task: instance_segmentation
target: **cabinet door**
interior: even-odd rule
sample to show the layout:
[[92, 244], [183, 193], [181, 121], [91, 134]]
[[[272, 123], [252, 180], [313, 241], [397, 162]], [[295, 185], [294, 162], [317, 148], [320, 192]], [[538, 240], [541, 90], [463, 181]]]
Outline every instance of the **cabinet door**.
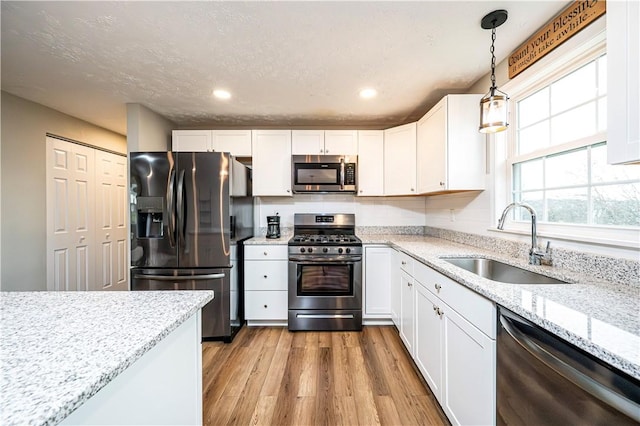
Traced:
[[392, 264], [390, 273], [391, 291], [390, 300], [391, 298], [391, 314], [392, 320], [396, 328], [400, 328], [401, 301], [401, 296], [400, 296], [402, 288], [400, 275], [401, 271], [400, 267], [398, 265], [400, 261], [399, 258], [400, 255], [398, 251], [392, 249], [392, 259], [391, 257]]
[[325, 138], [324, 131], [320, 130], [293, 130], [291, 133], [291, 151], [293, 155], [321, 155], [325, 154], [324, 146]]
[[193, 152], [203, 152], [212, 150], [212, 130], [174, 130], [172, 133], [172, 151]]
[[245, 291], [245, 318], [248, 320], [288, 320], [288, 306], [287, 291]]
[[442, 376], [443, 360], [442, 356], [443, 338], [443, 321], [438, 309], [441, 304], [440, 300], [432, 294], [420, 283], [416, 282], [415, 291], [415, 321], [416, 325], [415, 334], [415, 362], [432, 391], [438, 400], [441, 401], [442, 393]]
[[391, 254], [393, 250], [387, 247], [365, 247], [365, 263], [364, 298], [364, 311], [363, 316], [366, 318], [389, 318], [391, 314], [391, 283], [390, 279], [391, 261]]
[[369, 131], [358, 131], [358, 178], [357, 183], [359, 196], [380, 196], [384, 195], [384, 132], [381, 130], [373, 130]]
[[219, 152], [229, 152], [232, 156], [250, 157], [252, 153], [251, 150], [251, 130], [214, 130], [212, 133], [212, 150]]
[[400, 287], [401, 285], [400, 296], [401, 309], [400, 316], [400, 336], [408, 352], [413, 358], [414, 352], [414, 288], [413, 278], [405, 272], [401, 270], [400, 275]]
[[446, 304], [442, 304], [443, 318], [443, 376], [445, 383], [443, 389], [441, 404], [450, 421], [454, 424], [466, 425], [471, 424], [495, 424], [496, 396], [495, 341], [490, 339]]
[[324, 133], [324, 154], [331, 155], [358, 155], [358, 132], [355, 130], [326, 130]]
[[384, 131], [384, 191], [385, 195], [416, 195], [416, 122], [392, 128]]
[[640, 161], [640, 94], [640, 1], [612, 1], [606, 3], [607, 39], [607, 92], [608, 101], [607, 132], [608, 164], [618, 164]]
[[434, 108], [417, 123], [417, 181], [418, 193], [428, 193], [446, 190], [446, 113], [445, 104], [444, 100], [437, 104]]
[[253, 130], [252, 135], [252, 151], [253, 157], [252, 161], [253, 175], [253, 196], [291, 196], [291, 130]]

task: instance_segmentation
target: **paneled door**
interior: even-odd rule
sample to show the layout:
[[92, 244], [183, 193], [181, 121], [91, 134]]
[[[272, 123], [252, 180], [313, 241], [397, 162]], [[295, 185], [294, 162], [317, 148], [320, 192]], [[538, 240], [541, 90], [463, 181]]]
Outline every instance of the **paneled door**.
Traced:
[[95, 151], [96, 200], [95, 210], [96, 224], [96, 238], [97, 248], [95, 281], [90, 290], [127, 290], [127, 224], [126, 220], [127, 214], [126, 176], [127, 162], [125, 157], [102, 151]]
[[47, 175], [47, 290], [59, 291], [90, 290], [128, 290], [127, 233], [128, 226], [127, 167], [126, 157], [51, 137], [47, 137]]
[[78, 290], [88, 290], [94, 281], [95, 234], [94, 215], [95, 202], [94, 197], [94, 149], [53, 138], [47, 137], [47, 282], [47, 290], [67, 291]]

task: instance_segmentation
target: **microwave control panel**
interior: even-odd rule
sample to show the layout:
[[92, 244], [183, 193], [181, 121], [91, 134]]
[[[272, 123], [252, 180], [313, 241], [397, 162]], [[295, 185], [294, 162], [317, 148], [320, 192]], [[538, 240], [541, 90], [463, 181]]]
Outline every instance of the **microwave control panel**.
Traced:
[[356, 164], [354, 163], [346, 163], [345, 166], [345, 185], [355, 185], [356, 183]]

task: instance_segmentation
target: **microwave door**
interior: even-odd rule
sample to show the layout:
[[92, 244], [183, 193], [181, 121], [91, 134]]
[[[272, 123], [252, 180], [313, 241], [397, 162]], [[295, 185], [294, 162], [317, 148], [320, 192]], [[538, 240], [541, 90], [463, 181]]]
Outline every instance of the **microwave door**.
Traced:
[[176, 221], [175, 206], [175, 162], [174, 154], [170, 152], [133, 152], [130, 160], [131, 232], [131, 265], [138, 267], [165, 267], [170, 268], [178, 266], [177, 251], [175, 236], [175, 225]]

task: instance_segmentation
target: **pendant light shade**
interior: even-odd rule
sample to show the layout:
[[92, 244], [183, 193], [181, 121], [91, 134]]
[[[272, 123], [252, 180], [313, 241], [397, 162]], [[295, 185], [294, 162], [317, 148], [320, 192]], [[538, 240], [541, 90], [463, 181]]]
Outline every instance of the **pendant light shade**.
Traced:
[[497, 89], [495, 81], [495, 63], [494, 44], [496, 36], [495, 29], [506, 21], [508, 15], [506, 10], [497, 10], [488, 14], [482, 19], [481, 24], [482, 29], [492, 29], [492, 42], [490, 50], [492, 56], [491, 65], [491, 86], [488, 93], [480, 100], [480, 122], [479, 131], [482, 133], [494, 133], [506, 130], [508, 126], [508, 102], [509, 98], [507, 94]]

